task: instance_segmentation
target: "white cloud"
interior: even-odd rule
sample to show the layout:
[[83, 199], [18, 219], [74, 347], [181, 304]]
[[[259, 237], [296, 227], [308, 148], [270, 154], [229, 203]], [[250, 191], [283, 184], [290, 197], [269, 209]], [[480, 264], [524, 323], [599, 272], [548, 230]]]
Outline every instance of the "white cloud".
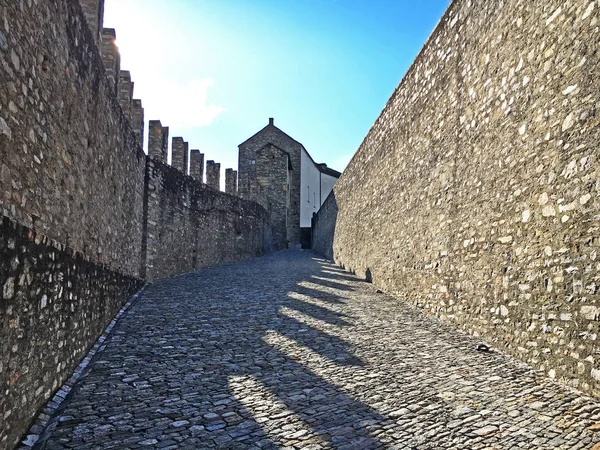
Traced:
[[187, 128], [202, 127], [210, 125], [218, 115], [226, 111], [224, 107], [208, 102], [208, 89], [215, 84], [213, 78], [206, 78], [191, 81], [186, 84], [180, 84], [170, 81], [154, 81], [152, 88], [153, 94], [148, 103], [150, 113], [156, 115], [164, 125], [179, 128]]

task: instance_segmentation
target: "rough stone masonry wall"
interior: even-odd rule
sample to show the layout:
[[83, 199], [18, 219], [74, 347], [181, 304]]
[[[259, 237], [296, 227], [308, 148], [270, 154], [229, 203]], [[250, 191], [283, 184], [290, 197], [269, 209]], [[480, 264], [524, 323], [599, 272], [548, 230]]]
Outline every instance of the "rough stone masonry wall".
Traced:
[[220, 192], [189, 176], [185, 176], [179, 171], [157, 160], [149, 160], [147, 168], [147, 212], [145, 240], [146, 254], [146, 279], [152, 280], [194, 270], [200, 268], [262, 255], [269, 250], [270, 236], [270, 226], [265, 209], [257, 203], [243, 200], [237, 197]]
[[120, 307], [141, 283], [135, 277], [140, 271], [145, 156], [119, 106], [113, 86], [107, 80], [95, 39], [76, 0], [52, 0], [41, 2], [0, 0], [0, 206], [4, 220], [0, 232], [0, 344], [2, 348], [0, 363], [0, 449], [13, 447], [41, 405], [67, 377]]
[[272, 244], [273, 248], [283, 249], [288, 247], [288, 237], [287, 232], [288, 216], [290, 215], [289, 200], [290, 174], [289, 169], [289, 156], [286, 152], [271, 144], [258, 151], [256, 157], [256, 179], [260, 188], [260, 193], [259, 200], [266, 209], [273, 229], [272, 236], [273, 237]]
[[109, 86], [98, 49], [77, 0], [50, 0], [42, 2], [24, 2], [0, 0], [0, 207], [7, 216], [93, 258], [132, 275], [139, 274], [141, 252], [142, 206], [145, 160], [144, 154], [129, 124], [124, 118], [112, 86]]
[[79, 361], [113, 317], [132, 294], [142, 286], [139, 280], [97, 263], [30, 229], [17, 224], [5, 216], [0, 223], [0, 405], [0, 449], [13, 448], [38, 410], [52, 394], [71, 374]]
[[319, 217], [315, 232], [318, 249], [325, 254], [327, 239], [333, 239], [333, 256], [338, 264], [371, 276], [376, 285], [482, 338], [570, 385], [600, 396], [600, 257], [600, 76], [599, 2], [584, 0], [538, 0], [508, 1], [458, 0], [453, 2], [348, 166]]
[[[120, 87], [123, 107], [119, 105], [116, 80], [119, 57], [114, 41], [115, 31], [104, 33], [111, 79], [104, 69], [99, 51], [77, 0], [16, 1], [0, 0], [0, 208], [5, 218], [0, 233], [0, 450], [13, 447], [45, 400], [63, 382], [119, 308], [138, 287], [150, 262], [149, 279], [184, 272], [192, 269], [263, 254], [265, 242], [270, 242], [266, 212], [257, 204], [236, 199], [193, 183], [192, 178], [144, 155], [141, 145], [142, 126], [141, 105], [135, 113], [135, 131], [121, 110], [131, 115], [131, 82], [126, 72]], [[166, 159], [168, 128], [151, 121], [150, 156]], [[188, 165], [184, 155], [182, 168]]]

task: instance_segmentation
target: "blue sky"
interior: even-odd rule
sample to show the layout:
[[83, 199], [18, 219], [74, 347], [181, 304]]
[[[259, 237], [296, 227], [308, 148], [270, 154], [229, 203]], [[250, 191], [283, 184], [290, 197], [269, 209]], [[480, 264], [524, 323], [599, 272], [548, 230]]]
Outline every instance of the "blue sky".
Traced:
[[135, 88], [134, 97], [143, 99], [146, 120], [159, 119], [170, 128], [170, 137], [183, 136], [193, 150], [198, 148], [209, 158], [221, 162], [222, 172], [227, 167], [237, 167], [237, 145], [265, 126], [269, 117], [275, 117], [275, 125], [303, 144], [316, 161], [341, 171], [359, 146], [390, 96], [448, 6], [450, 0], [106, 0], [104, 26], [116, 28], [122, 69], [131, 70]]

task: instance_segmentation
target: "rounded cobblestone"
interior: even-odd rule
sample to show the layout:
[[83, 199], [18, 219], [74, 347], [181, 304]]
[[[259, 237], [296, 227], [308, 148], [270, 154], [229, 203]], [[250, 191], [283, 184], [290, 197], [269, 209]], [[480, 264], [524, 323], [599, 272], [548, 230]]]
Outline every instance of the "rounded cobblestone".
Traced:
[[136, 304], [119, 320], [105, 344], [55, 416], [44, 444], [45, 449], [86, 448], [229, 449], [443, 449], [564, 449], [589, 448], [599, 440], [589, 428], [600, 421], [600, 402], [565, 388], [498, 351], [477, 352], [477, 342], [378, 290], [307, 251], [283, 251], [266, 257], [208, 269], [160, 281], [148, 287]]

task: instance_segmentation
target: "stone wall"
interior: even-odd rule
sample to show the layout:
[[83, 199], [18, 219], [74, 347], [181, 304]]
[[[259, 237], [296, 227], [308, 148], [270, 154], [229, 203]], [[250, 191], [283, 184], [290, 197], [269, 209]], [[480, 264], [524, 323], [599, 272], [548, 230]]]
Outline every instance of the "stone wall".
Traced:
[[93, 258], [132, 275], [139, 273], [145, 155], [121, 109], [112, 84], [108, 81], [97, 46], [78, 2], [74, 0], [35, 2], [20, 2], [1, 0], [0, 17], [0, 147], [0, 209], [9, 217]]
[[1, 351], [0, 370], [0, 412], [2, 419], [0, 430], [0, 449], [13, 448], [38, 410], [52, 394], [69, 376], [99, 335], [130, 296], [140, 288], [143, 283], [138, 279], [124, 274], [92, 260], [43, 235], [3, 217], [0, 227], [0, 344]]
[[491, 2], [467, 0], [455, 0], [450, 7], [370, 131], [319, 214], [315, 234], [320, 250], [326, 254], [327, 239], [333, 240], [332, 256], [339, 265], [372, 277], [373, 283], [514, 355], [558, 379], [589, 393], [600, 394], [599, 328], [600, 310], [600, 168], [598, 143], [600, 139], [600, 93], [599, 13], [598, 2], [545, 0]]
[[318, 253], [324, 256], [330, 260], [334, 260], [333, 249], [333, 244], [335, 240], [335, 234], [337, 222], [338, 210], [337, 202], [335, 196], [335, 191], [332, 191], [327, 198], [319, 210], [317, 214], [313, 214], [311, 229], [312, 234], [311, 239], [311, 248]]
[[148, 186], [147, 192], [146, 247], [146, 271], [143, 275], [149, 280], [165, 277], [217, 264], [231, 262], [261, 255], [269, 249], [270, 237], [270, 227], [266, 211], [260, 205], [220, 192], [169, 166], [156, 160], [148, 162], [147, 174]]

